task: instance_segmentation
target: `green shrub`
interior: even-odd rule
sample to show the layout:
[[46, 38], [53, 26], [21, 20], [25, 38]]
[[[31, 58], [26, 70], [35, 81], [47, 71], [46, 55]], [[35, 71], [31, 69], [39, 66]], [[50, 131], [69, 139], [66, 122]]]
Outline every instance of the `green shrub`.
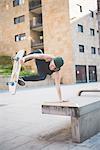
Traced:
[[20, 76], [26, 76], [31, 75], [35, 75], [37, 73], [33, 73], [30, 71], [24, 70], [20, 72]]
[[10, 56], [0, 56], [0, 65], [9, 65], [7, 64], [12, 65], [12, 61]]
[[[10, 56], [0, 56], [0, 75], [6, 76], [11, 75], [13, 66], [13, 61], [12, 61]], [[31, 71], [32, 70], [26, 69], [22, 66], [20, 73], [20, 76], [29, 75], [33, 75], [33, 73]], [[34, 73], [34, 75], [35, 74], [37, 73]]]

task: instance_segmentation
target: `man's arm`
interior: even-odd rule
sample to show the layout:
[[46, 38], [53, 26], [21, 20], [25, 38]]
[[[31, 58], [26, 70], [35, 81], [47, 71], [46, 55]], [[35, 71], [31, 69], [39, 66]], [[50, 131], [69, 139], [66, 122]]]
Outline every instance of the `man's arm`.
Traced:
[[35, 59], [43, 59], [48, 61], [52, 60], [53, 56], [48, 54], [29, 54], [31, 55], [24, 56], [23, 59], [23, 63], [28, 60]]
[[60, 72], [58, 71], [54, 73], [55, 83], [57, 92], [60, 102], [62, 102], [62, 96], [61, 92], [60, 81], [61, 79]]

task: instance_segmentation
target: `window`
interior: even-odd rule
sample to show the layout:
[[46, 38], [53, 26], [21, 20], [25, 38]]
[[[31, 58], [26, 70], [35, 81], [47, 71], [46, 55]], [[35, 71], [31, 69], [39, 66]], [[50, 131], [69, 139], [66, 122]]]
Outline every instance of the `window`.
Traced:
[[36, 8], [41, 7], [42, 3], [41, 5], [41, 0], [30, 0], [29, 3], [29, 9], [31, 10]]
[[82, 6], [80, 6], [80, 12], [82, 12]]
[[79, 24], [78, 25], [78, 32], [83, 32], [83, 26]]
[[76, 5], [79, 6], [80, 12], [82, 12], [82, 6], [78, 4]]
[[13, 0], [13, 7], [17, 6], [18, 5], [24, 4], [24, 0]]
[[79, 45], [79, 52], [84, 52], [84, 45]]
[[86, 83], [87, 81], [86, 70], [86, 66], [84, 65], [77, 65], [75, 66], [76, 74], [76, 83]]
[[25, 40], [26, 34], [24, 32], [23, 34], [15, 35], [15, 40], [16, 42], [20, 41]]
[[93, 11], [89, 10], [90, 11], [90, 15], [93, 19], [94, 15]]
[[91, 28], [90, 29], [90, 35], [93, 36], [95, 35], [95, 30]]
[[25, 16], [23, 15], [24, 16], [20, 16], [16, 18], [14, 18], [14, 24], [17, 24], [25, 21]]
[[100, 1], [98, 0], [97, 1], [98, 5], [97, 3], [97, 10], [99, 13], [100, 9]]
[[96, 48], [95, 47], [91, 47], [91, 54], [96, 54]]
[[97, 80], [97, 75], [96, 66], [88, 66], [89, 76], [89, 82], [96, 82]]
[[98, 48], [98, 53], [100, 56], [100, 48]]

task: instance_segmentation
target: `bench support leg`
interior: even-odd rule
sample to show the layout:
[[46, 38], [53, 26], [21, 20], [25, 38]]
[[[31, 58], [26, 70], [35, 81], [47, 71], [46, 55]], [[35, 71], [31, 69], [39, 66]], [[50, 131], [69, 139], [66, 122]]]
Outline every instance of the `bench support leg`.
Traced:
[[71, 117], [72, 131], [72, 139], [74, 142], [78, 142], [78, 143], [82, 142], [87, 139], [91, 137], [97, 133], [100, 132], [100, 110], [96, 110], [92, 112], [91, 112], [81, 116], [82, 117], [76, 117], [78, 118], [74, 117]]
[[72, 141], [80, 143], [80, 137], [79, 124], [79, 118], [71, 117], [71, 121], [72, 131]]

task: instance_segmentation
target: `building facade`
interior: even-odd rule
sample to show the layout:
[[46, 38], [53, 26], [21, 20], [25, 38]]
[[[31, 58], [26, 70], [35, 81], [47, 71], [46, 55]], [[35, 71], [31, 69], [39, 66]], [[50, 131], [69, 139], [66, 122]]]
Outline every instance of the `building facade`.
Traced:
[[85, 3], [84, 0], [44, 0], [3, 0], [0, 3], [0, 55], [15, 55], [15, 53], [21, 49], [25, 50], [27, 54], [33, 50], [40, 48], [44, 53], [48, 53], [57, 56], [62, 56], [65, 62], [64, 66], [61, 71], [62, 77], [62, 83], [66, 84], [77, 83], [100, 81], [99, 77], [100, 72], [99, 63], [100, 54], [98, 42], [98, 30], [96, 12], [96, 1], [92, 0], [94, 5], [90, 6], [91, 2], [92, 4], [91, 0], [87, 0]]
[[30, 27], [29, 16], [28, 1], [21, 0], [17, 1], [7, 0], [2, 0], [0, 3], [0, 36], [0, 55], [6, 54], [9, 55], [15, 55], [16, 52], [21, 49], [29, 50], [30, 46], [30, 38], [29, 40], [30, 34]]
[[84, 1], [84, 0], [71, 0], [69, 1], [70, 11], [70, 19], [72, 35], [73, 49], [73, 55], [74, 67], [74, 71], [75, 75], [74, 75], [76, 83], [80, 83], [93, 82], [100, 81], [100, 57], [99, 38], [98, 22], [97, 15], [97, 1], [91, 0]]
[[69, 10], [68, 0], [49, 0], [51, 1], [43, 0], [2, 0], [2, 2], [0, 2], [0, 20], [3, 20], [0, 24], [0, 55], [15, 55], [15, 54], [18, 50], [23, 49], [28, 53], [35, 49], [40, 48], [42, 49], [44, 53], [49, 53], [55, 55], [64, 57], [65, 63], [61, 73], [62, 73], [62, 82], [65, 83], [73, 83], [73, 72], [72, 55], [72, 51], [68, 51], [73, 48], [72, 47], [71, 35], [70, 31]]

